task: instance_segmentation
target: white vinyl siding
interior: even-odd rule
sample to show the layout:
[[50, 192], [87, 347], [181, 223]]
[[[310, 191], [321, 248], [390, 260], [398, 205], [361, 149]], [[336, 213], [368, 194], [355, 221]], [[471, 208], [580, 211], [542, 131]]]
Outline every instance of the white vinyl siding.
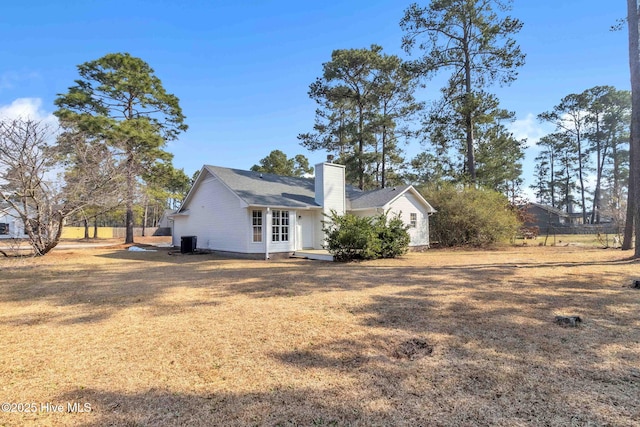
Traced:
[[[330, 215], [332, 210], [336, 211], [338, 215], [344, 215], [346, 208], [345, 183], [345, 166], [331, 163], [320, 163], [315, 166], [315, 200], [318, 205], [322, 207], [322, 215]], [[325, 243], [325, 237], [322, 228], [322, 224], [319, 220], [315, 226], [315, 240], [320, 247]]]
[[27, 237], [25, 233], [23, 223], [18, 217], [17, 213], [12, 208], [8, 208], [0, 212], [0, 239], [21, 238]]
[[[410, 236], [410, 246], [425, 246], [429, 245], [429, 221], [427, 209], [412, 193], [406, 192], [389, 206], [391, 209], [391, 214], [400, 212], [402, 220], [409, 226], [408, 232]], [[415, 227], [413, 224], [413, 215], [415, 215]]]
[[341, 165], [324, 163], [316, 166], [315, 196], [316, 202], [323, 207], [323, 212], [327, 214], [334, 210], [340, 215], [344, 215], [346, 202], [345, 197], [345, 167]]
[[248, 211], [239, 198], [232, 192], [216, 177], [212, 176], [207, 170], [201, 172], [207, 174], [193, 195], [185, 209], [186, 216], [174, 216], [174, 229], [173, 244], [180, 246], [181, 236], [197, 235], [197, 248], [234, 252], [263, 252], [263, 245], [251, 244], [251, 211]]

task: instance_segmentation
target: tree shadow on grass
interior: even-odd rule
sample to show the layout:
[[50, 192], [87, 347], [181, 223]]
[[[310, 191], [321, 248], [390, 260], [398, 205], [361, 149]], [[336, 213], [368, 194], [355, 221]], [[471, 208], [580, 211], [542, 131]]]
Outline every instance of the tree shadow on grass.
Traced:
[[[595, 276], [563, 273], [556, 277], [547, 275], [543, 283], [529, 283], [516, 276], [519, 264], [479, 264], [441, 267], [381, 266], [371, 263], [349, 264], [322, 264], [297, 261], [279, 263], [210, 261], [199, 263], [149, 263], [132, 258], [135, 268], [103, 269], [97, 282], [91, 269], [42, 275], [42, 282], [26, 292], [20, 285], [0, 285], [1, 295], [19, 303], [42, 302], [79, 307], [75, 322], [101, 321], [122, 309], [142, 305], [152, 315], [186, 313], [198, 304], [215, 310], [229, 298], [238, 296], [257, 299], [307, 296], [327, 292], [339, 293], [385, 287], [384, 292], [371, 294], [364, 303], [350, 308], [360, 333], [268, 355], [293, 376], [337, 372], [345, 381], [335, 385], [301, 388], [286, 382], [279, 387], [251, 392], [234, 391], [194, 393], [156, 389], [128, 394], [94, 389], [76, 390], [57, 397], [57, 401], [91, 402], [95, 411], [90, 414], [63, 414], [81, 425], [572, 425], [633, 425], [640, 412], [636, 397], [640, 391], [640, 383], [629, 369], [637, 360], [639, 302], [631, 290], [596, 282]], [[414, 361], [393, 357], [393, 350], [402, 342], [415, 337], [424, 339], [434, 346], [433, 354]], [[580, 328], [562, 328], [552, 323], [555, 313], [580, 309], [586, 320]], [[198, 292], [190, 299], [167, 302], [161, 297], [179, 288]], [[531, 264], [528, 269], [558, 267], [560, 263]], [[40, 322], [62, 323], [74, 318], [50, 317]], [[562, 263], [565, 269], [577, 266], [572, 263]], [[150, 266], [137, 275], [130, 272]]]
[[147, 251], [130, 251], [126, 249], [116, 250], [103, 254], [98, 255], [99, 258], [113, 259], [117, 260], [126, 261], [157, 262], [178, 264], [193, 263], [199, 263], [218, 260], [229, 260], [229, 258], [217, 254], [205, 252], [199, 252], [182, 254], [179, 249], [171, 248], [157, 247], [141, 245], [135, 245]]
[[[539, 263], [530, 265], [503, 263], [429, 267], [406, 266], [401, 263], [382, 266], [371, 263], [344, 264], [334, 263], [318, 263], [301, 260], [266, 261], [233, 260], [207, 255], [182, 256], [174, 257], [167, 255], [165, 251], [142, 253], [115, 250], [96, 256], [100, 258], [115, 259], [123, 262], [98, 265], [81, 264], [68, 270], [26, 265], [22, 268], [4, 271], [5, 282], [0, 285], [0, 297], [1, 301], [22, 303], [45, 302], [53, 307], [78, 306], [77, 320], [65, 319], [64, 322], [88, 323], [92, 320], [100, 321], [124, 308], [140, 306], [158, 306], [157, 314], [166, 312], [166, 302], [160, 301], [165, 294], [181, 288], [199, 290], [193, 301], [179, 304], [218, 304], [225, 298], [239, 295], [254, 298], [273, 298], [307, 296], [318, 293], [365, 290], [385, 286], [394, 286], [398, 288], [397, 296], [413, 296], [424, 303], [434, 293], [455, 292], [468, 286], [474, 287], [481, 283], [498, 285], [477, 294], [486, 300], [500, 294], [502, 285], [523, 268], [531, 269], [564, 266], [576, 267], [588, 263]], [[377, 323], [395, 324], [388, 312], [389, 302], [382, 300], [378, 311]], [[20, 320], [0, 316], [0, 322], [14, 323]], [[617, 265], [620, 261], [594, 263], [598, 265]], [[522, 303], [531, 296], [519, 294]]]
[[[281, 363], [303, 369], [327, 369], [357, 376], [364, 388], [379, 389], [389, 382], [406, 385], [388, 390], [387, 394], [409, 398], [414, 395], [425, 397], [424, 404], [434, 405], [444, 412], [453, 411], [446, 416], [451, 425], [493, 425], [497, 424], [554, 425], [634, 425], [640, 414], [640, 405], [633, 396], [640, 392], [640, 373], [635, 363], [640, 355], [637, 314], [640, 304], [630, 288], [596, 281], [591, 275], [548, 277], [542, 287], [539, 283], [495, 282], [491, 279], [504, 279], [504, 275], [494, 273], [492, 268], [483, 269], [483, 281], [473, 286], [428, 283], [389, 294], [371, 296], [371, 302], [355, 309], [354, 314], [370, 334], [355, 341], [342, 339], [272, 356]], [[410, 362], [393, 360], [393, 348], [410, 337], [422, 339], [434, 345], [434, 355], [417, 362], [418, 369], [409, 367]], [[586, 320], [579, 328], [564, 328], [554, 323], [554, 316], [561, 313], [582, 315]], [[447, 269], [465, 277], [462, 267]], [[467, 402], [461, 408], [456, 402]]]
[[275, 388], [268, 391], [242, 393], [224, 392], [200, 394], [177, 393], [162, 389], [154, 389], [144, 392], [130, 394], [90, 389], [76, 390], [57, 397], [54, 402], [63, 402], [66, 409], [67, 402], [90, 403], [91, 413], [69, 413], [58, 415], [58, 420], [73, 417], [74, 424], [85, 427], [120, 426], [243, 426], [251, 425], [296, 426], [383, 425], [386, 419], [392, 426], [394, 420], [383, 412], [373, 411], [364, 407], [362, 402], [341, 400], [335, 397], [342, 391], [307, 389]]

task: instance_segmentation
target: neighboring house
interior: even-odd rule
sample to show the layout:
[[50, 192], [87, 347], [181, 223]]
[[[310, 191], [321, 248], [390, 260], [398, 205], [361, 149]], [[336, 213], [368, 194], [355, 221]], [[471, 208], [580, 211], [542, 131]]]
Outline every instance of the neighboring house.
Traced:
[[19, 238], [25, 238], [29, 237], [25, 234], [23, 223], [16, 211], [7, 204], [0, 204], [0, 239]]
[[582, 213], [568, 213], [559, 209], [546, 205], [535, 203], [529, 203], [526, 207], [527, 213], [530, 215], [531, 219], [525, 223], [525, 227], [538, 227], [541, 233], [546, 233], [548, 229], [564, 228], [582, 224]]
[[165, 209], [162, 215], [157, 224], [157, 228], [153, 235], [156, 236], [171, 236], [172, 234], [173, 219], [171, 217], [175, 212], [175, 210], [169, 209]]
[[273, 254], [290, 254], [307, 249], [322, 249], [325, 239], [321, 223], [333, 209], [340, 215], [348, 212], [362, 216], [374, 215], [389, 210], [393, 213], [400, 213], [402, 218], [409, 227], [412, 247], [429, 247], [429, 215], [436, 212], [412, 185], [363, 192], [345, 184], [345, 166], [329, 163], [316, 164], [316, 178], [298, 178], [205, 165], [179, 210], [169, 217], [173, 219], [173, 246], [180, 246], [182, 236], [196, 236], [198, 248], [268, 258]]
[[589, 223], [590, 215], [588, 215], [586, 224], [584, 223], [582, 213], [580, 212], [566, 212], [550, 206], [536, 203], [529, 203], [525, 208], [529, 218], [524, 225], [527, 229], [536, 228], [538, 234], [548, 234], [552, 233], [561, 234], [580, 234], [599, 233], [616, 234], [620, 233], [620, 225], [615, 222], [611, 217], [601, 216], [600, 222], [593, 224]]
[[171, 224], [172, 220], [170, 216], [176, 211], [172, 209], [165, 209], [157, 224], [157, 227], [162, 228], [169, 228], [173, 225]]

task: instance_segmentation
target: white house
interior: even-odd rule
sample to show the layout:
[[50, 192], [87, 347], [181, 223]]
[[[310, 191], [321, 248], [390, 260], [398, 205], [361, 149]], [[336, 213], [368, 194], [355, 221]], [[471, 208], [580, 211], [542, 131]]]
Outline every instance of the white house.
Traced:
[[2, 203], [0, 206], [0, 239], [19, 238], [25, 238], [29, 237], [25, 233], [23, 223], [16, 211], [7, 204]]
[[173, 220], [173, 246], [180, 246], [182, 236], [196, 236], [197, 248], [269, 258], [272, 254], [289, 254], [310, 249], [321, 249], [325, 239], [321, 224], [332, 209], [341, 214], [348, 212], [358, 215], [372, 215], [389, 210], [393, 213], [400, 213], [403, 220], [410, 226], [411, 247], [429, 247], [429, 215], [436, 211], [411, 185], [363, 192], [345, 184], [345, 166], [329, 163], [320, 163], [315, 170], [315, 178], [298, 178], [205, 165], [179, 210], [171, 216]]
[[170, 216], [174, 213], [174, 209], [165, 209], [156, 226], [159, 228], [169, 228], [172, 226]]

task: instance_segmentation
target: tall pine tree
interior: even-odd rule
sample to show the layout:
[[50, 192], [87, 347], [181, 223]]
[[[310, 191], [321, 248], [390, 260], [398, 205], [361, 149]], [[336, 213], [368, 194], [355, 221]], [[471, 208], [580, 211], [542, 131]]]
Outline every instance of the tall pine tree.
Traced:
[[475, 151], [476, 147], [476, 125], [482, 113], [481, 108], [486, 89], [494, 83], [508, 84], [517, 78], [517, 69], [524, 64], [525, 56], [512, 37], [520, 31], [522, 24], [518, 19], [498, 14], [510, 10], [511, 0], [432, 0], [425, 8], [415, 3], [409, 6], [400, 24], [405, 33], [402, 45], [409, 54], [416, 48], [424, 52], [423, 56], [413, 62], [414, 71], [429, 77], [441, 71], [449, 71], [448, 83], [442, 90], [444, 99], [450, 101], [450, 110], [461, 118], [451, 123], [460, 129], [463, 138], [457, 140], [462, 143], [461, 149], [466, 159], [466, 172], [471, 183], [475, 183], [477, 179]]
[[166, 92], [159, 78], [155, 76], [154, 71], [146, 62], [127, 53], [115, 53], [77, 66], [80, 77], [66, 94], [59, 94], [55, 102], [58, 109], [55, 113], [64, 129], [76, 129], [105, 142], [123, 161], [126, 180], [126, 232], [125, 243], [133, 243], [134, 214], [133, 209], [137, 180], [152, 171], [156, 162], [169, 163], [173, 155], [164, 150], [167, 141], [176, 139], [179, 133], [187, 130], [178, 98]]
[[318, 103], [314, 128], [314, 132], [300, 134], [298, 138], [303, 146], [311, 150], [324, 150], [337, 155], [337, 161], [345, 165], [347, 180], [363, 189], [386, 185], [389, 163], [402, 163], [398, 140], [408, 133], [404, 125], [422, 106], [412, 97], [418, 83], [397, 56], [383, 54], [380, 46], [372, 45], [370, 49], [350, 49], [333, 51], [331, 60], [323, 65], [323, 75], [310, 85], [309, 96]]

